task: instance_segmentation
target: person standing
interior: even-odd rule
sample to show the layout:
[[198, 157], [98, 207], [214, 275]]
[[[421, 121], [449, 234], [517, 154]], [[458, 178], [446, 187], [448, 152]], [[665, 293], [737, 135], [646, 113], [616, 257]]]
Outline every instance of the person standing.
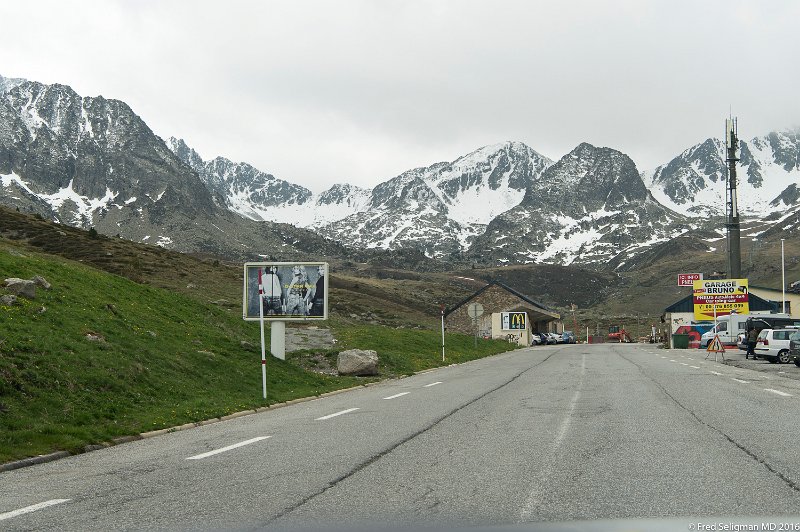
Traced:
[[262, 283], [264, 290], [264, 316], [282, 314], [285, 301], [282, 289], [281, 281], [277, 273], [277, 268], [274, 266], [270, 266], [267, 273], [263, 275]]
[[286, 291], [286, 306], [285, 315], [297, 315], [304, 316], [308, 315], [308, 301], [310, 297], [310, 293], [305, 266], [299, 265], [293, 266], [293, 277]]
[[310, 316], [324, 316], [325, 284], [325, 267], [321, 264], [318, 268], [318, 278], [316, 282], [314, 293], [311, 301]]
[[757, 357], [754, 351], [755, 347], [757, 343], [758, 332], [755, 328], [751, 328], [747, 334], [747, 345], [746, 358], [747, 360], [751, 355], [755, 361]]

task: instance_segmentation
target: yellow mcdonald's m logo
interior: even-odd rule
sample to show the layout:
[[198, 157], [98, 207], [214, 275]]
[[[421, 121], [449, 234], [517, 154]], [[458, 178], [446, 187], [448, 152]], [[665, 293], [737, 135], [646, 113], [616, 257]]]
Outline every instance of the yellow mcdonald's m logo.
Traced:
[[525, 321], [525, 317], [526, 317], [525, 313], [511, 313], [510, 320], [510, 329], [524, 329], [526, 326]]

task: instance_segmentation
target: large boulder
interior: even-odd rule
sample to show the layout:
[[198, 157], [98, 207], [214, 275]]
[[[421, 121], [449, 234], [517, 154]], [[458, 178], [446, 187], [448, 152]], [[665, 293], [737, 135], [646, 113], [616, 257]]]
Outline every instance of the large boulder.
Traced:
[[5, 285], [10, 293], [29, 299], [35, 299], [35, 289], [36, 285], [34, 281], [17, 278], [9, 278], [5, 280]]
[[378, 375], [378, 356], [375, 350], [365, 350], [353, 349], [340, 352], [337, 359], [337, 370], [340, 375], [371, 376]]

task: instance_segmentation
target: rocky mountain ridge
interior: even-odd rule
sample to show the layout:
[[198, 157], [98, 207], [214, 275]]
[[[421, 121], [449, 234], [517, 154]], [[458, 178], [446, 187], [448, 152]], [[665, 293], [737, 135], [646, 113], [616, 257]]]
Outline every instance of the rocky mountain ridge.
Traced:
[[[652, 171], [640, 172], [631, 159], [619, 151], [582, 143], [555, 163], [521, 142], [509, 142], [483, 147], [453, 161], [413, 168], [368, 190], [340, 183], [319, 194], [248, 165], [219, 157], [206, 161], [184, 141], [173, 137], [164, 143], [123, 101], [81, 97], [68, 87], [0, 77], [0, 202], [67, 223], [181, 250], [264, 255], [324, 251], [354, 257], [372, 251], [416, 252], [451, 263], [554, 263], [622, 267], [643, 250], [689, 232], [719, 224], [719, 211], [706, 207], [724, 203], [725, 166], [721, 143], [711, 138]], [[750, 217], [747, 235], [774, 235], [796, 230], [800, 220], [800, 144], [797, 132], [783, 132], [741, 142], [740, 182], [744, 199], [758, 194], [758, 201], [742, 200], [742, 211]], [[713, 252], [716, 237], [706, 240]]]
[[93, 227], [99, 232], [185, 251], [202, 251], [248, 257], [267, 249], [278, 255], [302, 254], [306, 249], [322, 249], [341, 254], [342, 247], [313, 233], [287, 225], [259, 224], [245, 219], [217, 206], [211, 193], [196, 174], [175, 155], [124, 102], [97, 97], [82, 97], [69, 87], [2, 78], [0, 100], [0, 203], [25, 210], [62, 223], [85, 228]]
[[[762, 218], [776, 209], [790, 209], [798, 206], [797, 188], [800, 183], [800, 130], [789, 130], [781, 132], [774, 132], [747, 140], [740, 140], [738, 148], [737, 181], [738, 204], [741, 214], [753, 218]], [[703, 217], [725, 215], [726, 203], [727, 156], [724, 143], [719, 139], [709, 139], [687, 149], [668, 163], [648, 172], [644, 172], [642, 177], [658, 201], [672, 209], [688, 216]]]

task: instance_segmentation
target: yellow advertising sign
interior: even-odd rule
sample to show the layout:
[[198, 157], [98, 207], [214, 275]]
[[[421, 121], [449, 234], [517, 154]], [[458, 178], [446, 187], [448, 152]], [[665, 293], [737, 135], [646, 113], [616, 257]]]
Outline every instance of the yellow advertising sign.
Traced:
[[694, 280], [693, 285], [694, 313], [696, 321], [702, 321], [713, 320], [716, 312], [716, 317], [728, 315], [734, 312], [740, 314], [749, 314], [749, 292], [747, 279], [719, 279], [717, 280]]

